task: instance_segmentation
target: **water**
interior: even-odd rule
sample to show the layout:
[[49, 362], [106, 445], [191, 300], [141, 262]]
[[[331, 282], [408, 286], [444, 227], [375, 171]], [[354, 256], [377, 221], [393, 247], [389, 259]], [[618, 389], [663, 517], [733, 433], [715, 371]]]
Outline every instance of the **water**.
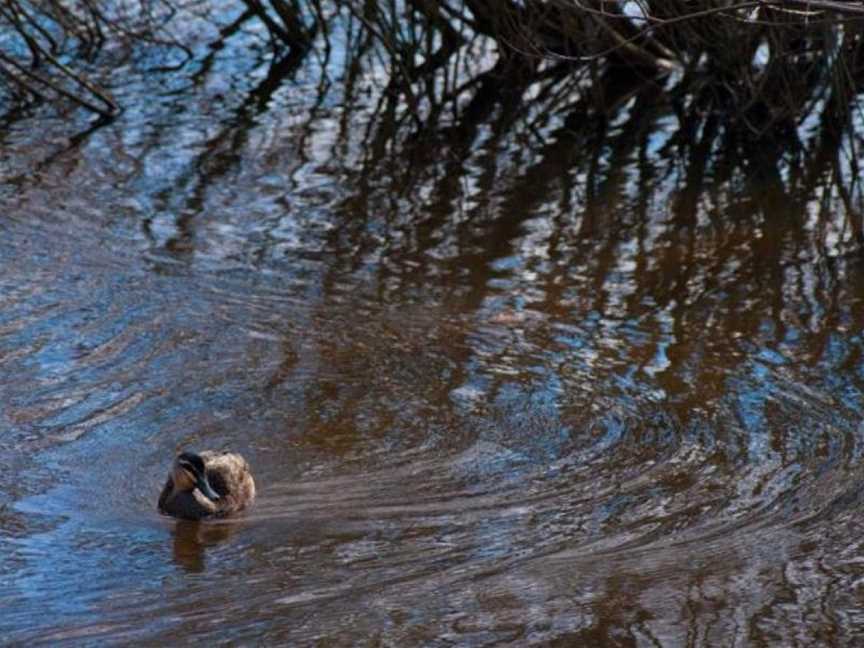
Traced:
[[[338, 82], [319, 96], [320, 68], [310, 61], [280, 83], [267, 83], [267, 70], [230, 43], [193, 77], [145, 74], [147, 60], [123, 71], [117, 97], [131, 107], [118, 121], [91, 129], [84, 116], [16, 115], [4, 135], [0, 264], [0, 642], [11, 644], [287, 643], [293, 645], [851, 645], [864, 636], [864, 549], [861, 538], [864, 267], [839, 201], [824, 209], [830, 171], [816, 166], [808, 183], [783, 173], [782, 160], [748, 176], [726, 159], [697, 168], [698, 152], [671, 151], [672, 116], [624, 111], [598, 144], [564, 116], [545, 116], [540, 139], [529, 140], [502, 103], [434, 137], [407, 139], [375, 110], [376, 94], [348, 103]], [[256, 507], [238, 519], [202, 524], [176, 522], [155, 513], [156, 499], [174, 454], [180, 449], [232, 448], [252, 463], [260, 492]], [[650, 127], [645, 156], [635, 127]]]

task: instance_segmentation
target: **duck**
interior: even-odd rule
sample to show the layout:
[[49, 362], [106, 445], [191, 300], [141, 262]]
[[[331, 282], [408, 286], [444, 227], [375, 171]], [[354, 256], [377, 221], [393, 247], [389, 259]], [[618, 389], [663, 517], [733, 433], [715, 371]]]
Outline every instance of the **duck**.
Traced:
[[175, 459], [158, 501], [158, 508], [161, 514], [188, 520], [198, 520], [228, 516], [244, 509], [254, 501], [256, 489], [248, 462], [239, 454], [231, 452], [203, 451], [199, 453], [182, 452]]

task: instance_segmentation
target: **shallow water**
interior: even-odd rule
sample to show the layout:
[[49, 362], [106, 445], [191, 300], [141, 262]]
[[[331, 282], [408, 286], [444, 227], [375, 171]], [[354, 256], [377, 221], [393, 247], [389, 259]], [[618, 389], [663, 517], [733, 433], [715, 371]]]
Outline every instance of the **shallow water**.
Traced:
[[[550, 117], [542, 142], [523, 147], [520, 133], [507, 135], [494, 111], [472, 127], [383, 152], [364, 139], [375, 100], [346, 106], [337, 87], [318, 97], [318, 67], [304, 66], [286, 82], [266, 87], [266, 70], [228, 48], [191, 83], [128, 69], [118, 96], [133, 108], [116, 121], [88, 132], [84, 117], [17, 116], [5, 136], [0, 241], [0, 636], [5, 643], [258, 642], [303, 645], [849, 645], [864, 637], [862, 500], [864, 267], [839, 210], [825, 216], [819, 185], [802, 195], [782, 173], [742, 176], [710, 165], [697, 183], [663, 145], [671, 117], [653, 114], [651, 155], [633, 155], [628, 121], [609, 129], [610, 149], [589, 161], [582, 133]], [[237, 520], [197, 525], [159, 517], [154, 505], [173, 455], [181, 448], [231, 448], [248, 456], [259, 484], [258, 504]], [[377, 140], [399, 139], [379, 125]]]

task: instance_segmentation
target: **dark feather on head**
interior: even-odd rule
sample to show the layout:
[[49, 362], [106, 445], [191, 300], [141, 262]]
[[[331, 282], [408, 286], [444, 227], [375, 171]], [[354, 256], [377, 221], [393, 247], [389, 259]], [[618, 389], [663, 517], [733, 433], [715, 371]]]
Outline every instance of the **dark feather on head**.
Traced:
[[197, 454], [190, 452], [184, 452], [177, 457], [177, 462], [180, 466], [188, 469], [197, 476], [203, 476], [205, 473], [205, 469], [203, 459]]

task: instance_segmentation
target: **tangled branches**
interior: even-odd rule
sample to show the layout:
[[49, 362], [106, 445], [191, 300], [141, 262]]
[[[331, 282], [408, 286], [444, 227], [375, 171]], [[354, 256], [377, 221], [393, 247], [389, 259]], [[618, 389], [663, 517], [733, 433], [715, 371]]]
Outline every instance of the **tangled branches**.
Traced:
[[[670, 95], [701, 111], [718, 111], [741, 123], [750, 132], [759, 136], [793, 127], [816, 102], [844, 118], [864, 80], [864, 7], [857, 3], [799, 0], [656, 0], [407, 0], [404, 7], [391, 4], [358, 7], [350, 0], [342, 0], [353, 14], [364, 15], [393, 61], [391, 69], [403, 76], [403, 87], [413, 80], [419, 70], [440, 63], [444, 45], [456, 43], [455, 34], [465, 43], [483, 39], [494, 44], [505, 77], [512, 79], [516, 74], [556, 65], [573, 70], [589, 68], [594, 76], [609, 70], [624, 67], [655, 78], [665, 76], [677, 80]], [[442, 47], [434, 52], [428, 43], [441, 43]], [[420, 52], [425, 62], [415, 63]]]
[[63, 98], [104, 117], [110, 117], [119, 112], [120, 107], [106, 90], [90, 80], [80, 66], [81, 61], [92, 60], [108, 38], [148, 39], [155, 30], [156, 24], [140, 30], [135, 30], [136, 24], [153, 18], [153, 8], [144, 4], [135, 8], [137, 21], [121, 8], [108, 12], [95, 0], [80, 0], [74, 3], [52, 0], [37, 2], [26, 0], [3, 0], [0, 9], [0, 74], [10, 90], [24, 97], [43, 99]]
[[[329, 53], [335, 34], [357, 36], [339, 48], [359, 61], [374, 51], [386, 61], [394, 90], [400, 94], [417, 120], [428, 88], [444, 85], [450, 97], [473, 79], [465, 77], [465, 63], [480, 51], [493, 60], [502, 78], [531, 77], [552, 67], [599, 72], [625, 67], [643, 75], [675, 77], [677, 90], [670, 93], [698, 110], [728, 114], [758, 135], [792, 126], [817, 101], [842, 117], [864, 81], [864, 8], [860, 4], [825, 0], [386, 0], [242, 0], [236, 4], [265, 27], [278, 60], [286, 50], [299, 59], [320, 47]], [[94, 62], [103, 43], [153, 41], [165, 37], [163, 25], [188, 8], [171, 5], [171, 0], [0, 0], [0, 75], [9, 90], [24, 96], [47, 99], [62, 97], [103, 116], [115, 115], [120, 108], [108, 92], [85, 74], [83, 62]]]

